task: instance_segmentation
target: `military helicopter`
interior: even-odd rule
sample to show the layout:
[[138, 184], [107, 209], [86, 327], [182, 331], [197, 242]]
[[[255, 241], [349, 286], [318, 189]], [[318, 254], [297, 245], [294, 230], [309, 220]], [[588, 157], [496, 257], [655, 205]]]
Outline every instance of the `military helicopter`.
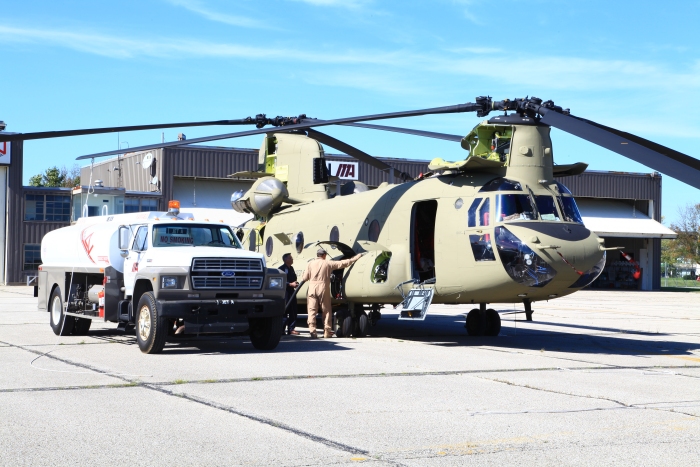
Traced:
[[[584, 225], [571, 192], [553, 177], [583, 173], [587, 164], [555, 165], [550, 132], [552, 126], [597, 144], [700, 189], [700, 161], [637, 136], [577, 117], [556, 104], [533, 97], [496, 101], [484, 96], [469, 104], [328, 120], [311, 119], [306, 116], [267, 118], [263, 113], [246, 119], [21, 134], [0, 136], [1, 141], [184, 126], [255, 124], [257, 129], [188, 140], [188, 144], [259, 134], [265, 134], [259, 153], [258, 170], [233, 175], [256, 180], [247, 192], [233, 193], [231, 201], [234, 210], [255, 215], [244, 227], [244, 240], [251, 249], [263, 248], [270, 266], [281, 265], [283, 253], [293, 253], [298, 275], [315, 255], [317, 245], [323, 245], [337, 259], [353, 256], [357, 252], [368, 252], [352, 266], [335, 274], [332, 290], [338, 336], [365, 336], [368, 326], [376, 324], [383, 304], [402, 304], [400, 319], [424, 320], [429, 303], [475, 305], [465, 318], [467, 334], [497, 336], [501, 326], [499, 314], [487, 305], [497, 303], [524, 303], [527, 320], [532, 320], [532, 303], [569, 295], [591, 284], [602, 271], [608, 246]], [[362, 151], [315, 129], [331, 125], [345, 125], [459, 142], [467, 152], [465, 159], [454, 163], [434, 158], [428, 172], [414, 179]], [[505, 112], [476, 125], [467, 137], [363, 123], [369, 121], [434, 114], [473, 112], [483, 118], [493, 111]], [[340, 187], [327, 173], [322, 143], [390, 173], [389, 181], [372, 190], [357, 182]], [[130, 148], [137, 151], [184, 144], [180, 141]], [[118, 150], [82, 156], [77, 159], [97, 158], [123, 152]], [[302, 304], [306, 293], [303, 285], [298, 292]], [[393, 184], [396, 175], [404, 182]]]

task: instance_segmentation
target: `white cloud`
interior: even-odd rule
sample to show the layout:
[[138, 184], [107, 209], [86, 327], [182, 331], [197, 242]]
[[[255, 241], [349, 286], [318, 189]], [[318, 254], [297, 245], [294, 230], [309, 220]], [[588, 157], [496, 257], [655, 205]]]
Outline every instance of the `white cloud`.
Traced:
[[217, 12], [206, 7], [200, 2], [196, 0], [166, 0], [171, 4], [182, 7], [209, 20], [235, 26], [250, 28], [271, 29], [275, 29], [264, 22], [243, 16], [233, 15]]
[[[673, 94], [693, 92], [700, 88], [700, 62], [696, 61], [684, 67], [678, 62], [672, 70], [651, 62], [595, 59], [559, 56], [526, 56], [476, 47], [457, 50], [475, 54], [479, 57], [456, 57], [451, 54], [423, 54], [401, 49], [393, 51], [318, 48], [283, 48], [166, 38], [134, 38], [91, 32], [16, 27], [0, 25], [0, 39], [6, 47], [13, 42], [34, 43], [68, 48], [82, 52], [120, 59], [139, 57], [179, 58], [184, 57], [239, 58], [259, 61], [298, 62], [325, 65], [353, 65], [353, 69], [333, 70], [336, 82], [358, 82], [360, 87], [371, 88], [369, 75], [400, 76], [403, 89], [420, 86], [429, 75], [432, 81], [443, 80], [486, 78], [494, 86], [526, 90], [564, 90], [570, 92], [595, 90], [599, 92], [643, 90], [651, 91], [651, 97], [667, 92]], [[377, 81], [378, 90], [390, 88]]]

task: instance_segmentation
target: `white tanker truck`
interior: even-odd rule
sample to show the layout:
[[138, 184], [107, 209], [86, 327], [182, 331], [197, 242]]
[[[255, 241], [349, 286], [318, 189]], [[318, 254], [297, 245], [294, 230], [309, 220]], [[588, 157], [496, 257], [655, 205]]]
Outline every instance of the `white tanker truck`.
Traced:
[[263, 350], [275, 349], [281, 337], [286, 277], [278, 269], [267, 269], [264, 256], [256, 252], [244, 250], [229, 226], [221, 222], [212, 222], [207, 218], [197, 219], [191, 214], [179, 213], [179, 202], [170, 201], [168, 212], [150, 212], [83, 218], [73, 225], [52, 231], [44, 236], [41, 247], [43, 264], [39, 267], [37, 293], [39, 310], [49, 310], [51, 327], [56, 335], [86, 335], [94, 318], [117, 323], [121, 330], [135, 326], [138, 345], [143, 353], [156, 353], [163, 350], [167, 337], [181, 331], [185, 334], [220, 333], [248, 333], [255, 348]]

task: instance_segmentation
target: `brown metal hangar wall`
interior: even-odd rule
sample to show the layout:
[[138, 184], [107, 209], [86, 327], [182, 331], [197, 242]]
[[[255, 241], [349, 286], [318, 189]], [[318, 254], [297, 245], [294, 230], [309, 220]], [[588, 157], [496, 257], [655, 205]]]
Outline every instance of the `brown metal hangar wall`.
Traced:
[[172, 199], [174, 176], [224, 178], [236, 172], [257, 170], [258, 162], [258, 150], [246, 149], [198, 146], [180, 146], [171, 148], [164, 148], [162, 158], [162, 183], [161, 190], [165, 201]]
[[17, 246], [22, 244], [24, 227], [23, 184], [23, 141], [16, 141], [11, 143], [11, 149], [12, 159], [8, 170], [7, 213], [7, 235], [6, 240], [7, 244], [6, 253], [6, 283], [16, 283], [22, 281], [21, 270], [23, 261], [22, 252], [23, 248]]
[[[656, 172], [648, 174], [632, 173], [587, 171], [580, 175], [556, 178], [558, 181], [568, 187], [575, 197], [586, 197], [653, 201], [653, 214], [652, 218], [661, 223], [661, 201], [662, 175]], [[653, 267], [652, 290], [660, 290], [661, 282], [661, 239], [651, 239], [654, 254], [652, 260], [657, 267]]]
[[[155, 186], [150, 183], [154, 174], [162, 181], [162, 174], [161, 159], [162, 149], [132, 153], [127, 153], [121, 158], [122, 174], [122, 187], [128, 191], [145, 192], [154, 192]], [[96, 180], [102, 180], [105, 187], [118, 187], [118, 172], [113, 169], [119, 166], [118, 158], [112, 158], [107, 160], [96, 161], [92, 167], [92, 183]], [[155, 170], [145, 169], [141, 166], [143, 158], [148, 152], [152, 153], [155, 160]], [[84, 187], [89, 185], [91, 172], [91, 166], [89, 165], [81, 168], [81, 183]]]

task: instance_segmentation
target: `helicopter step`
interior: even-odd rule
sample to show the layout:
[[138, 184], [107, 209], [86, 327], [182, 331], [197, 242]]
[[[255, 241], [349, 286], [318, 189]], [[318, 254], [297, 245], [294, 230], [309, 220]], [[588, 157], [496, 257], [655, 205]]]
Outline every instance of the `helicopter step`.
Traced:
[[501, 321], [499, 313], [492, 309], [486, 309], [486, 303], [481, 303], [479, 309], [473, 309], [467, 314], [465, 327], [469, 336], [498, 336], [501, 329]]

